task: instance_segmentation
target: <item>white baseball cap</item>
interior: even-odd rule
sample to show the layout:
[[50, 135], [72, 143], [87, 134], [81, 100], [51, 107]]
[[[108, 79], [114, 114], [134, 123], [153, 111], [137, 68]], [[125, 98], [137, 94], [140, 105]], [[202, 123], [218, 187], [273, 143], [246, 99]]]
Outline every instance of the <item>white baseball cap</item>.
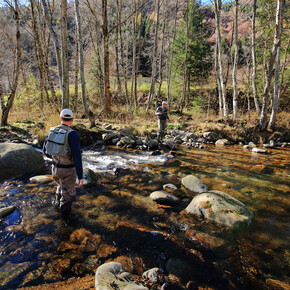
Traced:
[[162, 105], [164, 104], [167, 105], [169, 104], [165, 101], [164, 102], [163, 100]]
[[63, 109], [60, 114], [60, 117], [67, 118], [72, 118], [74, 117], [73, 112], [69, 109]]

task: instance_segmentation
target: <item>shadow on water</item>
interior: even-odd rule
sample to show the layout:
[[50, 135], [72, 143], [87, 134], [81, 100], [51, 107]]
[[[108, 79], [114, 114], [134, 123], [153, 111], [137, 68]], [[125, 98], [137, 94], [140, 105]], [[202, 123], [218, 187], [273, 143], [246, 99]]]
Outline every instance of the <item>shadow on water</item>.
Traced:
[[[269, 279], [287, 281], [287, 267], [289, 259], [289, 213], [290, 205], [287, 196], [289, 189], [289, 150], [274, 150], [270, 156], [255, 156], [239, 147], [229, 147], [225, 149], [209, 148], [205, 151], [197, 150], [181, 150], [173, 160], [155, 159], [151, 156], [136, 155], [136, 163], [132, 159], [135, 155], [118, 151], [109, 151], [105, 169], [100, 160], [91, 163], [91, 167], [100, 166], [98, 172], [106, 172], [97, 185], [85, 187], [77, 190], [77, 199], [73, 207], [73, 227], [64, 227], [58, 213], [53, 210], [51, 203], [55, 188], [53, 182], [37, 185], [28, 182], [28, 176], [20, 180], [15, 179], [3, 183], [0, 188], [0, 207], [16, 205], [17, 209], [14, 213], [0, 221], [0, 289], [10, 289], [60, 281], [71, 277], [93, 274], [99, 265], [112, 260], [119, 261], [134, 274], [140, 274], [147, 269], [158, 266], [167, 273], [178, 277], [184, 286], [189, 281], [193, 281], [196, 289], [201, 286], [217, 289], [276, 289], [265, 282]], [[181, 186], [181, 178], [187, 174], [194, 174], [203, 180], [210, 188], [225, 191], [245, 203], [254, 213], [255, 218], [250, 227], [242, 231], [234, 231], [184, 213], [183, 209], [188, 205], [194, 195]], [[166, 204], [157, 206], [149, 197], [152, 191], [160, 190], [165, 183], [172, 183], [178, 187], [176, 194], [180, 199], [180, 203], [173, 206]], [[271, 174], [259, 172], [254, 166], [262, 164], [271, 168]], [[114, 176], [109, 172], [121, 165], [129, 170]], [[121, 154], [123, 158], [118, 158], [115, 154]], [[147, 157], [151, 164], [145, 162]]]

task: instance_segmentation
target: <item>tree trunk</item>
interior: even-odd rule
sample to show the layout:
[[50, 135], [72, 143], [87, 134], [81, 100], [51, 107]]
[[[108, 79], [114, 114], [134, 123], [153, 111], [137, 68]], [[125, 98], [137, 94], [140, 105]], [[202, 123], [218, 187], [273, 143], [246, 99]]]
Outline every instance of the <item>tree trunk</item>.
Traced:
[[107, 8], [107, 0], [102, 0], [102, 15], [103, 23], [102, 27], [103, 33], [103, 40], [104, 60], [104, 80], [105, 100], [105, 113], [109, 113], [111, 110], [111, 103], [110, 82], [110, 69], [109, 64], [110, 66], [109, 51], [109, 40], [108, 29]]
[[[122, 90], [120, 72], [120, 67], [119, 52], [120, 48], [119, 43], [119, 31], [117, 27], [115, 34], [115, 58], [116, 68], [117, 86], [117, 90], [121, 95]], [[119, 0], [116, 0], [116, 24], [117, 26], [120, 21], [119, 12]]]
[[262, 109], [259, 123], [259, 127], [260, 129], [264, 129], [266, 125], [267, 119], [267, 107], [268, 103], [269, 91], [270, 88], [273, 75], [273, 68], [277, 53], [279, 46], [280, 48], [281, 40], [281, 26], [283, 14], [282, 11], [282, 1], [285, 2], [285, 0], [278, 0], [277, 3], [276, 21], [275, 28], [275, 33], [273, 46], [270, 59], [269, 61], [267, 78], [266, 80], [266, 84], [264, 88], [263, 97]]
[[219, 114], [222, 119], [223, 113], [223, 102], [222, 98], [221, 87], [219, 75], [218, 66], [218, 44], [216, 40], [215, 47], [215, 76], [217, 84], [217, 88], [219, 104]]
[[[280, 61], [280, 47], [281, 45], [277, 48], [276, 61], [276, 63], [274, 81], [274, 90], [273, 103], [271, 115], [268, 127], [272, 129], [274, 129], [277, 117], [278, 108], [279, 96], [280, 87], [279, 84]], [[283, 12], [285, 0], [281, 0], [281, 7], [280, 16], [278, 24], [279, 28], [279, 40], [281, 44], [282, 29]]]
[[62, 109], [65, 108], [69, 108], [69, 77], [68, 56], [68, 42], [67, 37], [68, 39], [67, 28], [67, 0], [61, 0], [61, 37], [62, 65], [62, 73], [63, 71], [62, 80]]
[[13, 83], [11, 83], [11, 91], [8, 98], [8, 99], [5, 105], [4, 97], [2, 93], [2, 89], [0, 87], [0, 91], [1, 107], [2, 111], [1, 122], [1, 126], [7, 126], [8, 119], [9, 113], [13, 105], [14, 100], [16, 95], [18, 84], [20, 71], [21, 59], [20, 37], [20, 25], [18, 4], [18, 0], [14, 0], [14, 5], [15, 7], [10, 6], [13, 9], [15, 25], [16, 27], [16, 52], [15, 50], [16, 56], [15, 69], [13, 79]]
[[247, 91], [246, 95], [247, 97], [247, 101], [248, 107], [247, 105], [248, 115], [248, 122], [250, 122], [251, 111], [250, 102], [249, 92], [250, 90], [250, 64], [248, 58], [247, 60]]
[[61, 89], [62, 87], [62, 68], [61, 49], [59, 43], [58, 37], [53, 27], [52, 22], [51, 15], [47, 6], [46, 1], [47, 0], [41, 0], [45, 16], [45, 19], [48, 27], [51, 34], [54, 45], [55, 50], [56, 54], [56, 58], [58, 71], [58, 75], [60, 84]]
[[235, 120], [237, 117], [237, 101], [238, 97], [237, 84], [237, 75], [238, 55], [238, 0], [235, 0], [235, 10], [234, 29], [234, 45], [235, 51], [234, 56], [233, 75], [233, 119]]
[[95, 118], [87, 103], [86, 90], [85, 76], [84, 69], [84, 59], [83, 54], [82, 37], [81, 22], [79, 12], [79, 0], [75, 0], [75, 5], [76, 25], [78, 37], [78, 42], [79, 62], [80, 77], [81, 85], [81, 91], [83, 107], [87, 117], [89, 118], [90, 125], [90, 129], [91, 128], [95, 126]]
[[78, 109], [78, 92], [79, 76], [78, 78], [79, 72], [79, 51], [78, 46], [79, 48], [78, 39], [78, 30], [76, 26], [75, 31], [75, 79], [74, 77], [75, 85], [75, 91], [73, 100], [73, 104], [74, 112], [77, 113]]
[[216, 40], [218, 44], [218, 59], [220, 78], [221, 90], [222, 94], [223, 104], [223, 115], [225, 118], [228, 114], [228, 111], [226, 99], [226, 91], [224, 82], [223, 71], [223, 67], [221, 55], [221, 43], [220, 24], [220, 15], [221, 1], [219, 0], [214, 0], [215, 15], [216, 33]]
[[156, 5], [155, 11], [156, 17], [156, 24], [155, 31], [154, 44], [152, 62], [152, 69], [151, 82], [149, 94], [148, 99], [147, 109], [148, 111], [151, 105], [151, 102], [155, 93], [156, 74], [157, 64], [157, 60], [158, 40], [158, 32], [159, 20], [160, 4], [160, 0], [157, 0], [155, 1]]
[[173, 33], [171, 45], [170, 56], [169, 64], [166, 66], [168, 67], [167, 72], [167, 99], [168, 105], [170, 108], [170, 102], [171, 98], [170, 94], [171, 76], [172, 67], [174, 50], [174, 46], [176, 35], [177, 22], [178, 10], [178, 6], [179, 0], [176, 0], [175, 13], [174, 26], [173, 30], [172, 34]]
[[166, 13], [164, 21], [163, 19], [162, 36], [162, 40], [160, 52], [159, 71], [159, 86], [158, 91], [156, 97], [156, 102], [157, 104], [159, 97], [160, 99], [162, 85], [163, 79], [163, 60], [165, 47], [166, 31], [166, 24], [168, 24], [168, 9], [167, 0], [165, 3], [165, 13]]
[[133, 52], [132, 59], [132, 73], [131, 94], [131, 103], [135, 103], [134, 104], [135, 109], [137, 107], [137, 103], [136, 80], [136, 43], [137, 17], [136, 0], [133, 0], [132, 6], [134, 7], [135, 11], [134, 17], [132, 17], [132, 24], [133, 28], [132, 37], [132, 48]]
[[257, 66], [256, 61], [256, 51], [255, 46], [256, 34], [255, 30], [256, 20], [255, 22], [256, 16], [256, 8], [257, 4], [256, 1], [258, 0], [254, 0], [253, 7], [252, 27], [252, 64], [253, 68], [252, 75], [252, 83], [254, 98], [255, 107], [258, 114], [259, 116], [261, 112], [261, 111], [258, 97], [256, 83], [256, 70]]
[[[182, 111], [183, 107], [183, 102], [185, 101], [186, 95], [186, 90], [188, 77], [187, 73], [188, 69], [187, 70], [188, 56], [188, 52], [190, 33], [190, 26], [191, 21], [190, 21], [192, 13], [189, 12], [189, 1], [187, 1], [186, 16], [186, 29], [187, 35], [186, 39], [185, 54], [183, 70], [183, 88], [182, 95], [179, 101], [178, 108], [177, 106], [177, 111]], [[193, 8], [193, 3], [192, 6], [191, 11]]]

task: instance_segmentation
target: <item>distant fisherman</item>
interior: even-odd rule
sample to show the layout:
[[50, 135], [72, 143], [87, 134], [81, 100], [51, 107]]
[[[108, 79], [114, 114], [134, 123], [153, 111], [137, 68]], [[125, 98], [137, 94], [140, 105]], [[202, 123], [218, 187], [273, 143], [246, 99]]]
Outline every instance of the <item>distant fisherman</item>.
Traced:
[[70, 223], [72, 202], [76, 199], [76, 194], [75, 190], [77, 177], [79, 186], [83, 186], [83, 174], [82, 159], [80, 147], [80, 141], [78, 133], [71, 128], [74, 117], [73, 112], [69, 109], [63, 109], [60, 114], [61, 125], [51, 128], [46, 138], [43, 148], [44, 154], [53, 159], [52, 172], [52, 176], [57, 184], [57, 188], [54, 200], [52, 202], [56, 210], [60, 212], [62, 218], [67, 226]]
[[155, 113], [155, 114], [158, 118], [158, 133], [157, 137], [158, 141], [162, 142], [163, 137], [164, 138], [166, 127], [167, 120], [169, 120], [168, 114], [167, 103], [168, 102], [163, 101], [162, 104], [162, 106], [158, 107]]

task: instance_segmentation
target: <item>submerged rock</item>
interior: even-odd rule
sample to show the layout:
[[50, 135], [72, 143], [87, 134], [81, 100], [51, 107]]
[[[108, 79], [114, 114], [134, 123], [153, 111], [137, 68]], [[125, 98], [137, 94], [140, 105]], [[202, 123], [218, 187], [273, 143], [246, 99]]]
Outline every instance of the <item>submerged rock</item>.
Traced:
[[25, 144], [6, 143], [2, 143], [0, 146], [0, 181], [6, 179], [20, 175], [25, 174], [31, 174], [33, 173], [38, 174], [44, 172], [46, 169], [45, 162], [43, 158], [41, 153], [30, 146]]
[[205, 192], [209, 189], [208, 188], [200, 179], [193, 175], [189, 175], [183, 178], [182, 178], [181, 182], [184, 187], [194, 192], [199, 193]]
[[187, 207], [185, 211], [202, 217], [233, 228], [240, 228], [244, 226], [248, 226], [251, 222], [253, 215], [252, 211], [246, 207], [243, 203], [226, 193], [216, 190], [211, 191], [207, 192], [195, 196], [191, 202]]
[[177, 187], [175, 185], [171, 184], [165, 184], [164, 186], [163, 184], [163, 189], [167, 192], [172, 193], [176, 191], [177, 189]]
[[0, 218], [6, 217], [7, 216], [11, 214], [15, 211], [16, 207], [14, 206], [10, 206], [8, 207], [0, 208]]
[[51, 181], [52, 179], [52, 177], [48, 175], [39, 175], [37, 176], [32, 177], [28, 180], [30, 180], [30, 182], [35, 183], [46, 183]]
[[153, 282], [155, 283], [158, 282], [158, 275], [162, 272], [159, 268], [155, 267], [155, 268], [150, 269], [143, 273], [142, 276], [144, 278], [148, 279]]
[[226, 139], [220, 139], [216, 141], [215, 144], [217, 146], [230, 145], [230, 142]]
[[130, 289], [135, 290], [139, 290], [148, 289], [148, 288], [134, 282], [130, 273], [126, 272], [121, 264], [116, 262], [110, 262], [100, 266], [96, 271], [95, 278], [95, 288], [99, 290], [104, 290], [119, 289], [128, 290]]
[[266, 154], [268, 154], [268, 151], [263, 149], [257, 148], [256, 147], [252, 149], [252, 152]]
[[151, 193], [150, 198], [155, 201], [157, 202], [176, 203], [180, 200], [179, 199], [173, 195], [164, 191], [155, 191]]
[[256, 144], [253, 142], [249, 142], [248, 147], [256, 147]]
[[100, 176], [92, 170], [88, 168], [85, 168], [83, 174], [84, 181], [84, 185], [90, 185], [97, 184], [100, 178]]

